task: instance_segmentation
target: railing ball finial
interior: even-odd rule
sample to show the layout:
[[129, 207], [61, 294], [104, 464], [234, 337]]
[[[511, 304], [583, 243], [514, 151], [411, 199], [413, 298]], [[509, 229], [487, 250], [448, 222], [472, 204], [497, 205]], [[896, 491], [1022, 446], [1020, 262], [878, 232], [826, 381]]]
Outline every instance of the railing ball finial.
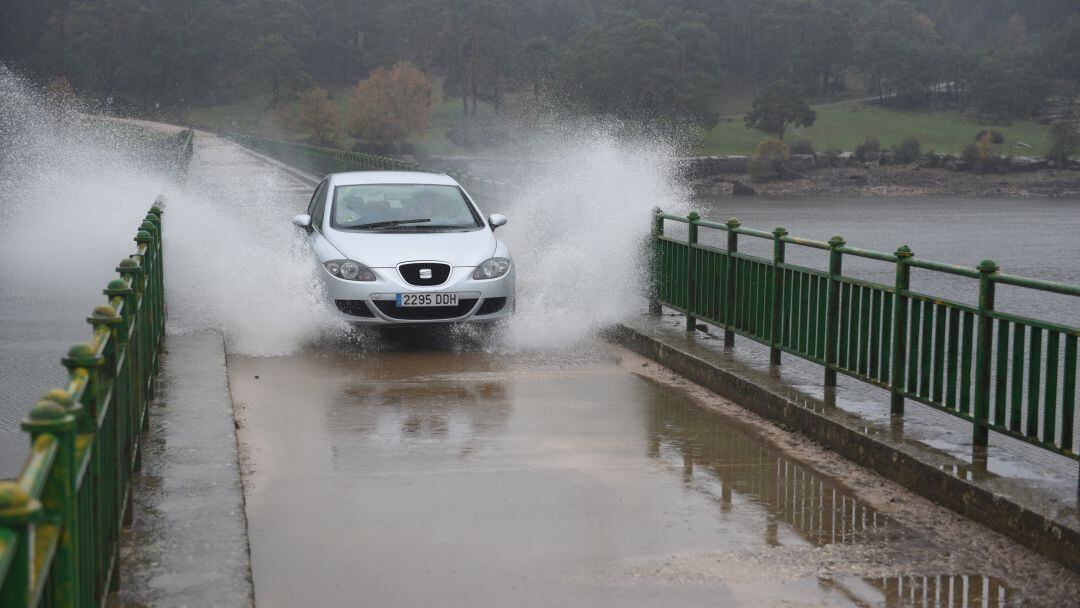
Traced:
[[774, 236], [780, 237], [784, 236], [788, 234], [788, 230], [784, 227], [776, 227], [773, 231]]
[[913, 252], [909, 246], [903, 245], [897, 249], [895, 255], [899, 258], [909, 258], [913, 256]]
[[742, 226], [738, 219], [732, 217], [727, 220], [726, 224], [728, 227], [733, 229]]
[[0, 481], [0, 523], [6, 523], [5, 520], [11, 521], [36, 511], [35, 502], [19, 484], [13, 481]]
[[999, 267], [997, 263], [991, 260], [983, 260], [977, 267], [980, 272], [985, 273], [993, 273], [998, 271]]
[[59, 388], [49, 389], [43, 396], [42, 400], [52, 401], [61, 405], [67, 408], [71, 408], [74, 404], [74, 400], [70, 393], [65, 390]]
[[119, 323], [121, 320], [116, 310], [110, 305], [100, 305], [94, 308], [92, 315], [86, 320], [93, 325], [111, 325]]
[[119, 269], [135, 269], [139, 267], [138, 261], [132, 257], [128, 257], [123, 259], [119, 264]]
[[700, 214], [696, 211], [692, 211], [687, 215], [687, 219], [691, 222], [696, 222], [700, 220]]
[[836, 235], [828, 241], [830, 245], [835, 248], [840, 247], [846, 245], [846, 240], [842, 236]]
[[70, 370], [81, 367], [86, 368], [95, 367], [101, 363], [101, 358], [97, 354], [93, 345], [84, 342], [73, 345], [69, 350], [67, 356], [62, 359], [62, 364]]
[[35, 436], [41, 433], [68, 430], [75, 421], [75, 417], [62, 405], [52, 400], [42, 399], [33, 406], [21, 424], [21, 428]]

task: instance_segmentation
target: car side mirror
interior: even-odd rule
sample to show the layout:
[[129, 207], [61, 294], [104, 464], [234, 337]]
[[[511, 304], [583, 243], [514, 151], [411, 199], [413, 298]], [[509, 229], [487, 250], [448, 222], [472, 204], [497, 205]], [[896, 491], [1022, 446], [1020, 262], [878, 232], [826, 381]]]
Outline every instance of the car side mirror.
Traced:
[[493, 231], [497, 228], [503, 226], [508, 222], [507, 217], [501, 214], [496, 213], [489, 216], [488, 221], [490, 226]]
[[293, 224], [300, 228], [302, 228], [306, 230], [310, 230], [312, 225], [312, 219], [310, 215], [306, 214], [301, 214], [295, 216], [292, 220]]

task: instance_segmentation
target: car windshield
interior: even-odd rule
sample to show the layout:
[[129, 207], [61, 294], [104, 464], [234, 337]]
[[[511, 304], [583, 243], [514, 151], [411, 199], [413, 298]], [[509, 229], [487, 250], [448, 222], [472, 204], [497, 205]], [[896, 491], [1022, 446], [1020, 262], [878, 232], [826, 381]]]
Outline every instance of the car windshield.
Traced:
[[424, 232], [475, 229], [484, 225], [458, 187], [450, 185], [405, 184], [365, 184], [336, 186], [334, 191], [331, 221], [333, 228], [341, 230], [379, 231], [405, 231]]

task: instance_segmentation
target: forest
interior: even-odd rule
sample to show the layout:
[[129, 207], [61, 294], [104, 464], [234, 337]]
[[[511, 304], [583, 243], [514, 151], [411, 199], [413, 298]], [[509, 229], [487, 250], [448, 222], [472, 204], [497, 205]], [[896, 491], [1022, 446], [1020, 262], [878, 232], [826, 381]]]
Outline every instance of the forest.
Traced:
[[355, 85], [374, 71], [406, 60], [437, 83], [444, 95], [458, 99], [463, 117], [477, 112], [478, 103], [493, 107], [538, 102], [579, 112], [656, 123], [678, 122], [711, 129], [723, 110], [715, 100], [723, 96], [757, 91], [777, 80], [789, 81], [811, 98], [861, 94], [904, 108], [957, 107], [1000, 118], [1030, 117], [1057, 88], [1080, 82], [1080, 4], [1072, 0], [760, 0], [321, 0], [4, 0], [0, 2], [0, 61], [43, 84], [61, 77], [82, 97], [106, 100], [130, 113], [167, 113], [265, 95], [271, 107], [294, 102], [299, 94], [317, 86], [332, 90]]

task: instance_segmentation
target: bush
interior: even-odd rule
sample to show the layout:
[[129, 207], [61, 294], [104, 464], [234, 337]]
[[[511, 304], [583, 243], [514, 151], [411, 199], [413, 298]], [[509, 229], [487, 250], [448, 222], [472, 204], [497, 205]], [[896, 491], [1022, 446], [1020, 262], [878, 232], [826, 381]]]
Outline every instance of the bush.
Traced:
[[999, 145], [1005, 142], [1005, 135], [999, 132], [992, 130], [985, 130], [979, 132], [976, 136], [974, 141], [981, 142], [989, 133], [990, 139], [990, 143]]
[[908, 137], [901, 143], [893, 147], [893, 152], [895, 161], [902, 164], [916, 161], [919, 157], [921, 150], [921, 143], [916, 137]]
[[979, 160], [980, 156], [980, 149], [978, 144], [974, 143], [968, 143], [961, 152], [961, 159], [969, 162]]
[[812, 142], [807, 139], [800, 139], [793, 144], [790, 148], [791, 154], [807, 155], [811, 155], [815, 154], [814, 148]]
[[783, 173], [783, 165], [790, 157], [790, 148], [783, 141], [774, 139], [767, 139], [759, 142], [754, 156], [749, 163], [749, 173], [752, 180], [760, 182], [782, 177]]
[[863, 143], [858, 146], [855, 151], [855, 155], [856, 159], [862, 162], [876, 162], [880, 157], [880, 143], [878, 139], [870, 137], [866, 139]]

